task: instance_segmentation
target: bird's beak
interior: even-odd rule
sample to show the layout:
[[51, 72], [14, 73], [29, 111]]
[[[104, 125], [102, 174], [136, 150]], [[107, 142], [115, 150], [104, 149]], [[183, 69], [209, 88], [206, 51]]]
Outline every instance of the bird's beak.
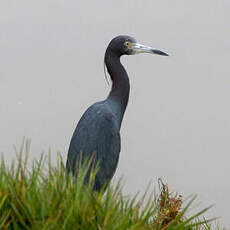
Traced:
[[131, 50], [132, 48], [133, 54], [144, 53], [148, 53], [160, 55], [166, 56], [170, 56], [168, 54], [157, 49], [151, 47], [136, 43], [132, 43]]

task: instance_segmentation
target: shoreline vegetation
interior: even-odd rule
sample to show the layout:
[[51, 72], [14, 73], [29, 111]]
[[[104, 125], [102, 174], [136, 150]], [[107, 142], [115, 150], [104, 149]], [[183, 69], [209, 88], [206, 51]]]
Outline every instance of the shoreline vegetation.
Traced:
[[211, 206], [201, 210], [191, 216], [187, 216], [187, 212], [195, 200], [196, 196], [185, 202], [179, 194], [170, 192], [168, 186], [159, 178], [159, 193], [146, 191], [141, 198], [127, 196], [123, 196], [119, 181], [116, 186], [111, 186], [98, 192], [92, 192], [94, 178], [96, 172], [92, 172], [90, 178], [89, 183], [85, 186], [84, 181], [89, 165], [89, 161], [84, 163], [79, 167], [77, 178], [71, 175], [67, 175], [63, 162], [60, 155], [55, 168], [51, 166], [51, 158], [47, 157], [41, 156], [39, 160], [33, 160], [31, 167], [28, 167], [28, 162], [30, 147], [30, 141], [23, 141], [20, 150], [16, 151], [17, 155], [17, 161], [12, 163], [9, 167], [5, 165], [4, 157], [1, 158], [0, 171], [0, 229], [41, 230], [61, 229], [98, 230], [146, 230], [150, 229], [159, 230], [197, 230], [220, 229], [215, 226], [214, 219], [205, 219], [204, 214]]

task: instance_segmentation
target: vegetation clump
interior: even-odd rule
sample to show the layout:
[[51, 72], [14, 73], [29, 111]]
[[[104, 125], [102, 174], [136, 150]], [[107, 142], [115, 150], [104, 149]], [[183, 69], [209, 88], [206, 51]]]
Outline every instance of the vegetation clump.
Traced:
[[[159, 179], [159, 187], [161, 191], [158, 200], [157, 207], [158, 211], [158, 215], [156, 219], [156, 223], [159, 227], [163, 226], [167, 226], [171, 222], [176, 219], [181, 209], [182, 203], [182, 196], [177, 194], [177, 193], [174, 194], [169, 192], [169, 189], [166, 183], [165, 185], [161, 179]], [[178, 220], [178, 222], [182, 222], [182, 218]]]
[[95, 176], [95, 172], [92, 172], [88, 185], [84, 185], [84, 179], [86, 175], [89, 164], [85, 163], [79, 168], [77, 176], [68, 175], [60, 157], [56, 168], [52, 168], [49, 157], [46, 164], [46, 158], [41, 157], [39, 161], [34, 160], [29, 168], [28, 162], [29, 142], [25, 142], [18, 154], [18, 161], [11, 164], [11, 166], [7, 167], [2, 156], [0, 168], [0, 229], [41, 230], [63, 229], [90, 230], [156, 230], [160, 229], [175, 230], [181, 230], [186, 229], [190, 230], [207, 229], [211, 229], [209, 223], [211, 220], [199, 219], [208, 208], [202, 210], [194, 215], [189, 217], [184, 217], [195, 198], [192, 199], [183, 207], [182, 197], [169, 192], [168, 186], [159, 179], [160, 189], [160, 193], [158, 196], [153, 193], [147, 197], [146, 193], [142, 198], [138, 200], [137, 195], [133, 198], [129, 196], [124, 196], [121, 191], [120, 183], [114, 187], [111, 186], [98, 192], [93, 191], [93, 183]]

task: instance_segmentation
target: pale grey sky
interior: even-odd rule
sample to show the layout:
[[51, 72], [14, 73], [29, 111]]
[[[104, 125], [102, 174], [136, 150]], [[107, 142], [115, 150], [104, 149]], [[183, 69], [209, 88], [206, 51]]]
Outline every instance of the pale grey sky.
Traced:
[[171, 188], [186, 196], [192, 193], [198, 193], [202, 208], [214, 202], [215, 206], [209, 213], [223, 217], [222, 222], [227, 226], [229, 218], [230, 186], [229, 178], [230, 174], [230, 109], [229, 105], [230, 85], [229, 55], [230, 49], [230, 0], [205, 0], [201, 1], [167, 0], [159, 1], [147, 0], [143, 1], [129, 0], [105, 1], [41, 0], [37, 1], [25, 0], [5, 0], [0, 2], [0, 110], [1, 114], [0, 127], [0, 150], [9, 161], [14, 157], [13, 144], [20, 145], [23, 135], [32, 139], [32, 157], [39, 157], [41, 152], [51, 147], [54, 156], [59, 149], [65, 159], [70, 139], [77, 123], [84, 110], [94, 102], [106, 97], [110, 89], [105, 81], [103, 70], [103, 59], [106, 46], [113, 37], [120, 34], [125, 34], [135, 37], [138, 42], [158, 48], [170, 54], [169, 58], [144, 54], [135, 56], [123, 57], [122, 61], [130, 76], [131, 86], [130, 99], [121, 130], [122, 140], [122, 150], [115, 178], [123, 176], [125, 183], [124, 190], [128, 193], [143, 192], [151, 179], [157, 186], [157, 178], [162, 177]]

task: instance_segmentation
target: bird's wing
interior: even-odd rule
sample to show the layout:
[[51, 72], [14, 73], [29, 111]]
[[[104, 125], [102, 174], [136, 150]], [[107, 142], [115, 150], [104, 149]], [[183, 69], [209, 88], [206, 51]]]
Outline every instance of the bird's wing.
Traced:
[[96, 160], [100, 162], [100, 166], [99, 170], [97, 174], [96, 182], [103, 185], [106, 181], [111, 179], [116, 169], [119, 157], [120, 149], [120, 137], [118, 123], [116, 118], [110, 110], [107, 104], [101, 102], [93, 105], [84, 113], [77, 126], [72, 137], [68, 153], [67, 168], [72, 170], [75, 174], [77, 159], [81, 153], [83, 159], [86, 155], [89, 159], [94, 153]]

